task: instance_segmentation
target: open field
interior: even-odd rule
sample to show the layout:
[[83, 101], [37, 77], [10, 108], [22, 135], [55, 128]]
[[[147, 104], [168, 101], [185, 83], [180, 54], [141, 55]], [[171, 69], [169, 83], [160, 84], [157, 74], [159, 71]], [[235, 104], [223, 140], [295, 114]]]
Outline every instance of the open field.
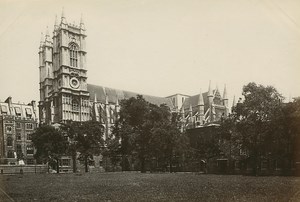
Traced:
[[296, 177], [261, 177], [222, 175], [204, 175], [189, 173], [163, 174], [120, 173], [88, 173], [83, 175], [67, 174], [35, 174], [13, 175], [0, 175], [0, 201], [102, 201], [300, 201], [300, 178]]

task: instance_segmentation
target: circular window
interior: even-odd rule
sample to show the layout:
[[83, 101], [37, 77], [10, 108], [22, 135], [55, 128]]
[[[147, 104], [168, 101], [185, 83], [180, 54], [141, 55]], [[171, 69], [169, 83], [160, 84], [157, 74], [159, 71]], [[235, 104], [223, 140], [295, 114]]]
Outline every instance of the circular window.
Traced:
[[70, 79], [70, 86], [73, 88], [78, 88], [79, 86], [79, 82], [77, 78], [74, 77]]

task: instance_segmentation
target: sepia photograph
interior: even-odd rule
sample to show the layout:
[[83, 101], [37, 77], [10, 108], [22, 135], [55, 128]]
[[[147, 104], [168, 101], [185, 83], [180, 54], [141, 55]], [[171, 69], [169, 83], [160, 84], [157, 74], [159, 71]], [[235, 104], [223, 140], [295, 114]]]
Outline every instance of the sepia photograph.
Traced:
[[300, 1], [293, 0], [87, 0], [0, 0], [0, 202], [55, 201], [89, 201], [93, 202], [136, 201], [289, 201], [300, 202]]

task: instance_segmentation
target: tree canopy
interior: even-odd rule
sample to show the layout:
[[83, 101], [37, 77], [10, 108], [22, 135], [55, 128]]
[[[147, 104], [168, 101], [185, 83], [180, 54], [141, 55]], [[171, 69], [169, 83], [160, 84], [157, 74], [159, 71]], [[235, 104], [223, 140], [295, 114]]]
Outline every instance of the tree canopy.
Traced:
[[[129, 156], [133, 156], [137, 158], [140, 164], [140, 170], [144, 173], [146, 170], [146, 161], [154, 158], [159, 159], [164, 159], [171, 164], [171, 160], [175, 150], [180, 148], [178, 145], [182, 143], [180, 140], [180, 133], [176, 124], [177, 123], [172, 122], [172, 115], [169, 108], [165, 105], [157, 106], [146, 101], [142, 96], [138, 95], [137, 98], [133, 97], [127, 100], [122, 100], [120, 104], [120, 117], [113, 130], [113, 138], [111, 138], [108, 147], [114, 148], [115, 153], [118, 152], [123, 156], [123, 161]], [[120, 141], [120, 147], [117, 146]], [[124, 165], [122, 169], [126, 169]]]
[[59, 173], [59, 162], [62, 155], [65, 154], [67, 148], [67, 144], [68, 144], [67, 140], [63, 134], [60, 130], [56, 129], [52, 126], [47, 125], [43, 125], [39, 127], [38, 127], [34, 133], [32, 135], [32, 141], [36, 150], [35, 157], [36, 158], [44, 162], [47, 162], [52, 163], [54, 160], [56, 164], [57, 173]]
[[[286, 137], [286, 131], [280, 130], [286, 120], [287, 117], [283, 118], [286, 106], [282, 101], [283, 97], [274, 87], [259, 85], [255, 83], [249, 83], [243, 87], [242, 95], [244, 96], [244, 101], [237, 104], [227, 122], [227, 129], [231, 131], [232, 139], [235, 144], [239, 144], [240, 148], [246, 152], [246, 157], [252, 164], [253, 174], [256, 174], [261, 164], [261, 157], [265, 156], [276, 155], [281, 148], [282, 150], [282, 145], [281, 145]], [[230, 123], [232, 127], [228, 128], [228, 123]]]

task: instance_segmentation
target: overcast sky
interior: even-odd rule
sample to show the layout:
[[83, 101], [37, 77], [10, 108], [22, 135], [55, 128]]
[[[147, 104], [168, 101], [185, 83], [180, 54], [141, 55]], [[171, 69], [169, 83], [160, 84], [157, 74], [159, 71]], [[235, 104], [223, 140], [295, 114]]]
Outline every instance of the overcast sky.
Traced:
[[192, 95], [199, 93], [200, 89], [206, 92], [210, 79], [214, 88], [217, 84], [222, 94], [224, 85], [227, 84], [227, 89], [231, 103], [233, 95], [240, 96], [242, 90], [242, 86], [252, 81], [265, 85], [274, 85], [286, 98], [300, 96], [300, 0], [140, 0], [125, 0], [65, 1], [29, 0], [25, 1], [7, 0], [0, 0], [0, 100], [4, 101], [8, 96], [12, 96], [14, 101], [28, 102], [33, 99], [39, 101], [39, 87], [38, 50], [41, 32], [45, 32], [47, 25], [52, 33], [56, 14], [60, 18], [63, 6], [67, 22], [78, 24], [82, 13], [87, 31], [87, 55], [88, 83], [158, 96], [166, 96], [177, 93]]

